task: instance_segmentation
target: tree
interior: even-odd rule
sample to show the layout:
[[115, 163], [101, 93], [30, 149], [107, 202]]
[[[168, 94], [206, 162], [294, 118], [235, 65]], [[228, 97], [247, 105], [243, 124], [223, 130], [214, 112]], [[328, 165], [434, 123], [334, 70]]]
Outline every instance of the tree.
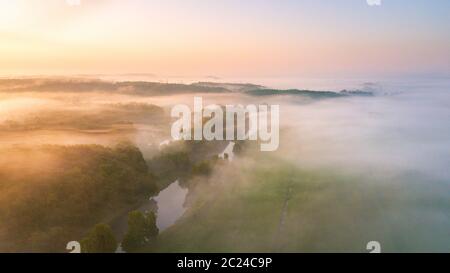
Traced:
[[90, 231], [86, 238], [82, 240], [81, 244], [83, 253], [113, 253], [117, 250], [118, 244], [111, 229], [108, 225], [104, 224], [98, 224]]
[[207, 176], [211, 174], [213, 168], [212, 167], [209, 161], [203, 161], [195, 165], [194, 166], [192, 169], [192, 174], [194, 175]]
[[150, 242], [158, 235], [159, 231], [156, 225], [156, 217], [153, 212], [147, 213], [143, 213], [139, 211], [134, 211], [129, 213], [128, 222], [128, 230], [126, 234], [122, 243], [122, 248], [127, 252], [133, 252], [138, 250], [143, 247]]

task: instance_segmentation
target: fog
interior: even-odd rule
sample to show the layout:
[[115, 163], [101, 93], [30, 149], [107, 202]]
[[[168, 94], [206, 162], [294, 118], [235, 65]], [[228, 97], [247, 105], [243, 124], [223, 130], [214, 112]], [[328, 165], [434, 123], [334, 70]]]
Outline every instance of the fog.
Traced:
[[447, 167], [450, 159], [450, 127], [448, 123], [450, 116], [450, 98], [448, 94], [429, 90], [422, 93], [408, 93], [390, 96], [329, 100], [301, 106], [287, 103], [283, 109], [282, 123], [286, 130], [285, 138], [282, 142], [281, 153], [296, 161], [300, 164], [323, 166], [354, 170], [371, 168], [380, 172], [389, 171], [404, 171], [413, 170], [436, 178], [448, 180], [450, 175]]
[[[450, 172], [448, 168], [450, 160], [450, 87], [439, 82], [438, 86], [426, 84], [409, 90], [407, 86], [386, 86], [391, 92], [381, 91], [374, 97], [353, 97], [307, 102], [295, 97], [279, 97], [265, 102], [281, 104], [281, 138], [279, 151], [274, 154], [255, 153], [251, 160], [241, 159], [233, 166], [246, 173], [251, 169], [277, 168], [279, 162], [293, 164], [300, 169], [319, 176], [315, 184], [321, 190], [308, 192], [308, 201], [290, 206], [297, 208], [290, 214], [299, 215], [288, 220], [289, 224], [281, 236], [276, 235], [278, 242], [268, 248], [269, 250], [288, 251], [363, 251], [365, 242], [376, 240], [381, 242], [385, 251], [448, 251], [450, 223]], [[261, 181], [235, 176], [229, 179], [255, 185]], [[311, 180], [298, 176], [295, 183], [301, 184]], [[301, 244], [292, 246], [297, 237]], [[222, 180], [220, 175], [215, 179]]]
[[[450, 223], [450, 173], [448, 169], [450, 158], [450, 98], [449, 94], [450, 86], [445, 83], [432, 81], [420, 84], [403, 83], [376, 85], [375, 97], [350, 97], [312, 101], [299, 96], [245, 97], [235, 97], [236, 103], [279, 104], [281, 112], [281, 132], [280, 149], [274, 153], [259, 152], [257, 146], [253, 151], [238, 157], [231, 165], [218, 168], [211, 179], [213, 186], [197, 182], [188, 199], [191, 204], [206, 203], [210, 207], [226, 208], [251, 221], [241, 225], [239, 231], [227, 231], [237, 229], [232, 223], [242, 221], [237, 216], [225, 214], [211, 215], [210, 209], [203, 209], [208, 218], [195, 218], [198, 225], [211, 225], [225, 234], [213, 244], [201, 236], [205, 231], [197, 231], [193, 236], [207, 246], [200, 250], [227, 251], [269, 251], [292, 252], [365, 251], [366, 244], [371, 240], [380, 241], [385, 252], [448, 251]], [[256, 191], [270, 180], [271, 172], [275, 176], [274, 181], [281, 186], [276, 191], [281, 199], [290, 200], [286, 208], [286, 216], [280, 217], [278, 203], [262, 198], [257, 209], [253, 204], [244, 202], [249, 187]], [[256, 225], [271, 226], [270, 221], [259, 220], [259, 216], [277, 222], [271, 230], [260, 234], [260, 228]], [[220, 222], [222, 226], [216, 224], [217, 219], [227, 218], [228, 223]], [[275, 190], [272, 185], [263, 190], [264, 194], [271, 195], [266, 190]], [[186, 252], [197, 250], [187, 247], [179, 247]], [[227, 194], [236, 195], [235, 200], [225, 198]], [[190, 223], [188, 218], [182, 228], [187, 228]], [[176, 236], [177, 232], [169, 232], [166, 236]], [[284, 197], [285, 192], [292, 192], [290, 197]], [[298, 171], [289, 170], [293, 165]], [[216, 99], [220, 102], [220, 97], [210, 97]]]
[[[289, 178], [280, 171], [279, 184], [294, 178], [294, 186], [289, 184], [276, 191], [283, 195], [285, 190], [295, 188], [286, 226], [273, 228], [284, 232], [271, 234], [277, 240], [262, 246], [246, 237], [229, 250], [323, 251], [339, 250], [346, 251], [364, 250], [366, 241], [381, 240], [389, 251], [448, 251], [450, 223], [450, 170], [450, 84], [446, 81], [420, 81], [361, 83], [356, 88], [368, 88], [376, 94], [368, 97], [352, 96], [316, 100], [299, 96], [253, 96], [239, 92], [207, 92], [202, 88], [193, 93], [191, 85], [186, 92], [178, 85], [175, 92], [145, 94], [142, 90], [136, 93], [140, 84], [133, 84], [124, 91], [121, 85], [117, 92], [107, 91], [113, 85], [95, 82], [84, 82], [83, 92], [74, 89], [73, 83], [57, 85], [57, 91], [29, 85], [23, 90], [23, 83], [3, 85], [0, 95], [0, 149], [45, 144], [60, 145], [93, 144], [112, 146], [125, 140], [135, 143], [148, 161], [160, 152], [160, 143], [170, 138], [171, 120], [169, 115], [171, 107], [177, 103], [192, 106], [195, 96], [201, 96], [205, 105], [280, 104], [280, 149], [273, 153], [266, 153], [250, 148], [230, 163], [216, 166], [210, 178], [191, 178], [187, 206], [198, 203], [220, 203], [229, 189], [235, 195], [235, 188], [258, 188], [265, 183], [251, 175], [267, 170], [277, 172], [288, 166], [300, 171]], [[14, 175], [21, 172], [17, 166], [28, 166], [33, 173], [43, 165], [29, 163], [31, 159], [16, 162], [20, 155], [13, 158], [3, 157], [0, 162], [2, 175]], [[280, 211], [273, 207], [264, 213], [269, 220], [271, 212], [278, 227]], [[333, 86], [327, 81], [325, 90], [340, 90], [344, 83]], [[313, 181], [317, 188], [302, 190], [305, 181]], [[301, 241], [301, 246], [288, 243], [290, 235]], [[163, 234], [178, 238], [176, 227]], [[295, 202], [300, 194], [309, 195], [306, 199]], [[197, 212], [188, 209], [185, 220]], [[220, 242], [218, 246], [202, 250], [222, 250]], [[236, 202], [242, 209], [253, 205]], [[252, 217], [261, 218], [255, 211]], [[151, 84], [150, 88], [154, 93], [156, 88]], [[202, 217], [196, 221], [202, 226]]]

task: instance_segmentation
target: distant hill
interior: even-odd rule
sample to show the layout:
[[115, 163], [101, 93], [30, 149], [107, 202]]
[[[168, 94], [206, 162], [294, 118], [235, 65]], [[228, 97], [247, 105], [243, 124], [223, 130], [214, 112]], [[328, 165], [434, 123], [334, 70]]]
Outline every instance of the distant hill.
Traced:
[[227, 83], [207, 82], [197, 82], [199, 83], [194, 83], [193, 85], [202, 87], [219, 88], [224, 88], [231, 91], [236, 92], [244, 92], [259, 89], [263, 89], [266, 87], [259, 85], [247, 83]]
[[290, 89], [286, 90], [272, 89], [255, 89], [257, 90], [253, 90], [246, 92], [246, 93], [253, 96], [265, 96], [284, 95], [288, 95], [303, 96], [308, 97], [314, 99], [329, 98], [333, 98], [342, 97], [346, 95], [329, 91], [316, 91], [306, 90]]
[[117, 82], [97, 80], [87, 79], [59, 78], [53, 79], [0, 79], [0, 92], [110, 92], [140, 95], [162, 95], [186, 93], [222, 93], [231, 91], [223, 87], [217, 86], [205, 86], [194, 84], [189, 85], [185, 84], [165, 83], [137, 81], [133, 81]]
[[256, 90], [251, 90], [244, 93], [253, 96], [270, 96], [287, 95], [300, 96], [307, 97], [313, 99], [336, 98], [344, 97], [349, 96], [373, 96], [373, 93], [364, 91], [357, 90], [351, 91], [344, 90], [340, 92], [326, 91], [301, 90], [297, 89], [280, 90], [279, 89], [254, 89]]
[[374, 93], [370, 91], [352, 90], [344, 90], [340, 92], [291, 89], [286, 90], [274, 89], [270, 89], [260, 85], [245, 83], [229, 83], [201, 82], [190, 84], [164, 83], [140, 81], [132, 81], [116, 82], [91, 79], [69, 78], [27, 78], [25, 79], [0, 79], [0, 92], [102, 92], [149, 96], [156, 96], [177, 94], [198, 93], [229, 93], [231, 92], [247, 94], [253, 96], [263, 96], [286, 95], [304, 96], [312, 99], [335, 98], [349, 96], [373, 96]]

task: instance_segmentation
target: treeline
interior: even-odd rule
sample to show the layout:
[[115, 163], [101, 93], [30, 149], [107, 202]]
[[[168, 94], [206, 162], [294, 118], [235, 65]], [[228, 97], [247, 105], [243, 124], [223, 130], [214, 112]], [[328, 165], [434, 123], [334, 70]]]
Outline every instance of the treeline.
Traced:
[[[208, 156], [207, 151], [211, 152], [212, 147], [219, 144], [201, 141], [184, 141], [167, 146], [159, 155], [149, 161], [148, 164], [153, 172], [157, 177], [158, 186], [160, 190], [164, 189], [176, 179], [177, 179], [182, 186], [189, 188], [195, 186], [197, 182], [202, 180], [192, 179], [195, 177], [211, 175], [217, 164], [225, 164], [226, 160], [220, 160], [217, 155], [212, 156]], [[123, 241], [119, 241], [115, 233], [108, 224], [100, 223], [94, 226], [87, 235], [81, 242], [81, 249], [83, 253], [109, 253], [118, 251], [124, 251], [129, 253], [146, 251], [153, 248], [158, 239], [159, 231], [156, 224], [156, 215], [154, 211], [133, 211], [128, 214], [127, 230], [123, 237]], [[244, 142], [238, 142], [236, 146], [238, 154]]]
[[[175, 180], [179, 178], [182, 185], [189, 188], [195, 185], [195, 176], [209, 176], [217, 164], [226, 164], [226, 161], [218, 159], [217, 155], [227, 143], [214, 143], [189, 141], [169, 146], [158, 155], [147, 162], [138, 148], [128, 143], [122, 143], [113, 148], [96, 145], [18, 147], [0, 150], [0, 252], [64, 252], [69, 241], [81, 241], [84, 252], [112, 252], [121, 242], [123, 251], [131, 252], [148, 248], [157, 237], [156, 216], [153, 212], [144, 213], [135, 211], [129, 214], [128, 230], [120, 243], [109, 226], [101, 223], [108, 223], [140, 205], [143, 200], [155, 195]], [[237, 143], [234, 150], [238, 153], [244, 143]]]
[[[175, 142], [166, 147], [156, 156], [148, 160], [150, 171], [156, 175], [161, 189], [166, 187], [175, 180], [180, 180], [180, 184], [186, 186], [192, 176], [205, 175], [211, 174], [214, 167], [219, 161], [218, 155], [223, 152], [228, 145], [230, 141], [193, 141], [185, 141]], [[235, 141], [234, 153], [239, 154], [243, 148], [247, 143], [244, 141]]]
[[149, 171], [146, 163], [139, 149], [130, 144], [123, 143], [111, 148], [95, 145], [69, 146], [43, 146], [27, 148], [14, 148], [3, 150], [0, 154], [0, 242], [0, 251], [15, 252], [21, 251], [46, 252], [63, 252], [67, 242], [83, 238], [87, 230], [104, 219], [113, 218], [114, 213], [137, 204], [145, 197], [151, 196], [157, 192], [156, 179]]
[[145, 96], [152, 95], [165, 95], [189, 93], [226, 93], [232, 91], [220, 86], [205, 86], [193, 84], [181, 84], [137, 81], [119, 82], [105, 81], [93, 79], [62, 78], [54, 79], [42, 79], [36, 78], [34, 79], [0, 79], [0, 92], [75, 92], [79, 93], [84, 92], [100, 92], [135, 95]]
[[0, 131], [61, 130], [102, 130], [122, 128], [124, 126], [132, 126], [137, 123], [146, 124], [158, 124], [158, 122], [167, 122], [167, 119], [162, 108], [154, 105], [142, 103], [127, 103], [125, 104], [112, 104], [100, 105], [94, 108], [80, 109], [55, 109], [43, 110], [26, 115], [22, 118], [18, 119], [9, 119], [0, 123]]
[[133, 211], [128, 214], [128, 229], [121, 244], [118, 242], [110, 226], [106, 224], [99, 224], [95, 225], [81, 242], [81, 253], [113, 253], [120, 251], [130, 253], [136, 252], [145, 247], [150, 247], [154, 244], [159, 233], [159, 231], [156, 225], [156, 216], [154, 212], [148, 212], [144, 213], [140, 211]]

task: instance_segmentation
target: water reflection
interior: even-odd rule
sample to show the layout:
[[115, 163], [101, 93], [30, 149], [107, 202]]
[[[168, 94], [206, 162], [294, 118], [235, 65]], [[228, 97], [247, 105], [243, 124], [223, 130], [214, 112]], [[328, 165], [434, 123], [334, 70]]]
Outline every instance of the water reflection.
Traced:
[[157, 226], [161, 232], [162, 231], [173, 225], [185, 212], [184, 204], [188, 190], [181, 187], [178, 180], [177, 180], [164, 190], [156, 197], [154, 199], [157, 203], [158, 210], [157, 213]]

